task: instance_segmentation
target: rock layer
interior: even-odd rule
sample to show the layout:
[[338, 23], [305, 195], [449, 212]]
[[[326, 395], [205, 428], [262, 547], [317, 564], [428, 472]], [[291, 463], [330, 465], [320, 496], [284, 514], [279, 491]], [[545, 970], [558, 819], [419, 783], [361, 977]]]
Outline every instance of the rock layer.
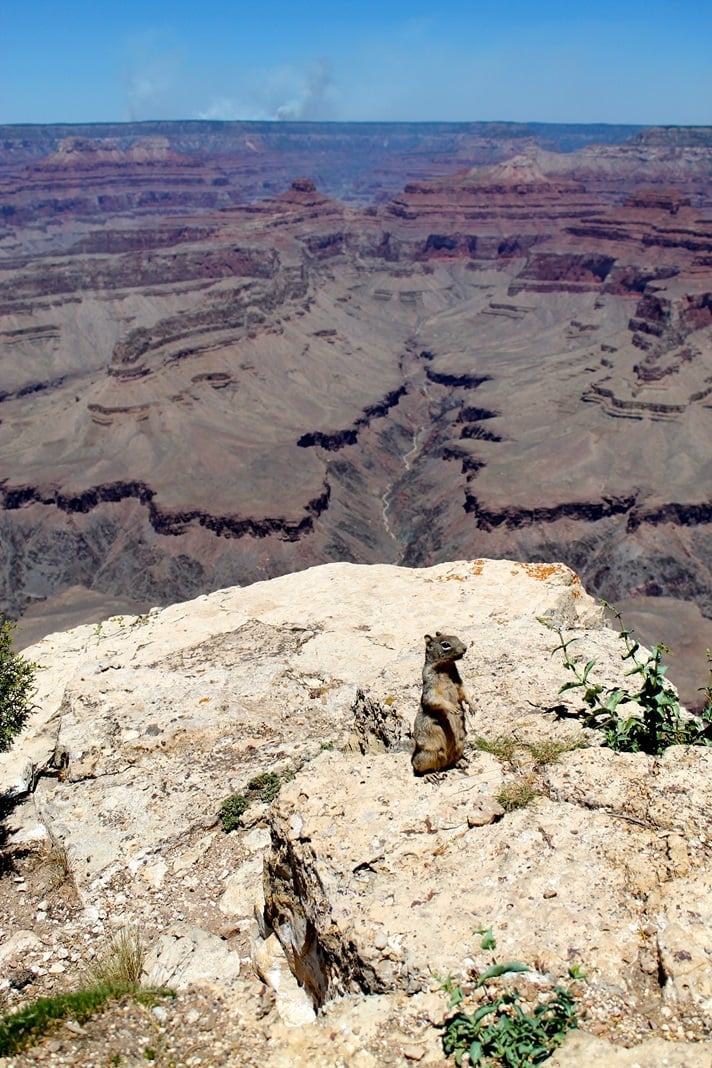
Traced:
[[[433, 139], [403, 193], [378, 208], [350, 209], [319, 192], [314, 169], [281, 194], [242, 206], [197, 195], [212, 179], [215, 156], [201, 163], [195, 143], [157, 130], [146, 143], [124, 139], [53, 144], [50, 156], [29, 145], [28, 215], [8, 212], [0, 246], [0, 350], [4, 356], [0, 398], [2, 609], [16, 616], [76, 585], [146, 606], [335, 559], [427, 564], [460, 554], [563, 558], [608, 600], [662, 598], [654, 640], [702, 623], [697, 673], [679, 673], [689, 700], [704, 681], [703, 646], [711, 644], [710, 508], [706, 429], [712, 397], [710, 376], [712, 223], [709, 208], [710, 149], [701, 133], [647, 136], [623, 146], [599, 145], [563, 155], [525, 141], [490, 140], [491, 164], [426, 181]], [[187, 183], [178, 201], [147, 200], [133, 206], [99, 199], [92, 209], [66, 201], [41, 222], [42, 182], [97, 191], [110, 174], [112, 183]], [[486, 150], [463, 135], [454, 146], [449, 166]], [[295, 161], [305, 165], [313, 143], [304, 141]]]

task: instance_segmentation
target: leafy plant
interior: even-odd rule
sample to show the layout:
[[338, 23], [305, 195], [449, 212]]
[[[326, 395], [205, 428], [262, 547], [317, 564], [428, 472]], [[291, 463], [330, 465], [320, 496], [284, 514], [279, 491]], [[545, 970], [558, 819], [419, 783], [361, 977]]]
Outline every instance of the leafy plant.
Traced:
[[15, 737], [24, 726], [33, 708], [33, 700], [35, 693], [35, 677], [36, 665], [28, 661], [12, 649], [14, 624], [4, 619], [0, 624], [0, 753], [10, 748]]
[[264, 803], [269, 803], [276, 798], [281, 788], [282, 780], [280, 776], [274, 772], [265, 772], [253, 778], [248, 783], [248, 790], [256, 792], [260, 800]]
[[223, 801], [219, 814], [224, 829], [227, 833], [240, 827], [240, 818], [255, 798], [268, 805], [277, 797], [283, 783], [294, 778], [294, 773], [288, 770], [280, 774], [272, 771], [264, 772], [254, 777], [248, 782], [245, 792], [233, 794]]
[[[701, 716], [685, 718], [677, 695], [665, 678], [667, 668], [663, 663], [663, 655], [670, 651], [662, 644], [654, 645], [650, 654], [643, 653], [639, 644], [623, 625], [620, 613], [603, 600], [603, 605], [615, 615], [620, 625], [619, 636], [626, 646], [621, 660], [631, 662], [625, 677], [638, 676], [638, 689], [630, 690], [624, 687], [606, 687], [590, 679], [596, 660], [582, 664], [582, 658], [570, 654], [570, 648], [578, 640], [575, 636], [566, 640], [561, 628], [544, 619], [539, 620], [558, 635], [559, 643], [552, 651], [552, 655], [562, 652], [565, 667], [575, 677], [560, 688], [559, 693], [577, 689], [582, 691], [582, 699], [589, 709], [578, 714], [583, 725], [603, 732], [605, 746], [619, 752], [642, 752], [658, 756], [669, 746], [679, 744], [712, 746], [712, 684], [705, 689], [709, 700]], [[635, 711], [624, 717], [618, 711], [620, 705], [629, 702], [636, 706]]]
[[240, 826], [240, 818], [249, 806], [249, 799], [243, 794], [233, 794], [224, 800], [221, 806], [219, 814], [222, 825], [226, 833], [236, 829]]
[[[563, 1040], [568, 1031], [578, 1026], [574, 994], [558, 984], [551, 997], [538, 1003], [530, 1012], [521, 1006], [522, 997], [516, 988], [497, 991], [492, 984], [504, 976], [531, 970], [519, 960], [505, 963], [494, 963], [479, 974], [475, 989], [479, 994], [479, 1002], [472, 1013], [460, 1009], [439, 1025], [442, 1030], [442, 1046], [446, 1055], [453, 1056], [457, 1065], [461, 1065], [466, 1053], [472, 1065], [496, 1064], [512, 1068], [530, 1068], [543, 1062]], [[464, 997], [460, 985], [448, 980], [441, 987], [449, 994], [449, 1009], [462, 1004]], [[491, 929], [482, 930], [482, 948], [495, 949], [496, 945]]]

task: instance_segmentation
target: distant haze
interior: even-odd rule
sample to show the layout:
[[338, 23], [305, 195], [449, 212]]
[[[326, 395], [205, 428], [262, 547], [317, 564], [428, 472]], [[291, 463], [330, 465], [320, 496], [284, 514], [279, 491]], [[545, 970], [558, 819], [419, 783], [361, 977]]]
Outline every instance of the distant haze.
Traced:
[[473, 0], [428, 4], [363, 0], [357, 5], [314, 2], [304, 6], [277, 0], [269, 4], [173, 2], [35, 0], [5, 5], [0, 53], [0, 123], [84, 122], [195, 118], [217, 119], [445, 121], [493, 120], [705, 125], [712, 123], [711, 5], [695, 0], [633, 0], [627, 3], [512, 0], [506, 5]]

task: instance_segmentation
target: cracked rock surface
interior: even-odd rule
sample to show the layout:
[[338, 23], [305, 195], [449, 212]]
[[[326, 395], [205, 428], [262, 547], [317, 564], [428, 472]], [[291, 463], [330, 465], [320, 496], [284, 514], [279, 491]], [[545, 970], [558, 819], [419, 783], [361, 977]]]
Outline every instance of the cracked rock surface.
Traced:
[[[696, 1068], [710, 1063], [711, 754], [679, 746], [659, 758], [611, 753], [560, 709], [576, 710], [576, 691], [559, 696], [564, 668], [550, 653], [556, 639], [535, 617], [558, 621], [605, 684], [622, 681], [622, 646], [573, 572], [563, 566], [475, 560], [422, 569], [332, 564], [240, 589], [228, 589], [142, 617], [122, 617], [48, 637], [29, 652], [39, 665], [37, 711], [13, 750], [0, 756], [0, 780], [6, 808], [0, 887], [1, 995], [10, 1009], [43, 994], [74, 988], [117, 930], [138, 929], [145, 947], [144, 980], [174, 986], [178, 997], [151, 1010], [119, 1002], [78, 1030], [63, 1028], [6, 1064], [105, 1065], [117, 1051], [142, 1064], [147, 1050], [160, 1051], [166, 1064], [371, 1066], [444, 1063], [436, 1025], [447, 1014], [437, 975], [468, 986], [493, 957], [481, 947], [480, 929], [493, 928], [499, 960], [522, 960], [533, 969], [516, 978], [527, 998], [546, 994], [576, 966], [587, 978], [574, 982], [583, 1034], [571, 1036], [571, 1063], [630, 1065], [683, 1064]], [[451, 629], [469, 645], [461, 670], [475, 705], [464, 761], [440, 777], [416, 779], [411, 771], [409, 733], [419, 702], [424, 633]], [[236, 793], [248, 803], [231, 832], [225, 833], [218, 815], [223, 800]]]

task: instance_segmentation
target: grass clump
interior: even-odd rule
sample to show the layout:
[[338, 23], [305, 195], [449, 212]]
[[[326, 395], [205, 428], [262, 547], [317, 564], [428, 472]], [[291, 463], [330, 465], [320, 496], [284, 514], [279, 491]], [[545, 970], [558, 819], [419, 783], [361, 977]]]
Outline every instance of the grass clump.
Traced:
[[132, 928], [123, 928], [112, 937], [105, 951], [89, 969], [87, 975], [89, 985], [98, 987], [135, 989], [139, 987], [145, 958], [144, 946], [139, 932]]
[[106, 950], [86, 972], [83, 985], [77, 990], [39, 998], [20, 1009], [0, 1016], [0, 1056], [12, 1056], [38, 1041], [57, 1024], [65, 1020], [72, 1020], [82, 1023], [104, 1010], [110, 1001], [129, 996], [142, 1003], [152, 1005], [160, 998], [173, 997], [174, 991], [167, 989], [148, 988], [140, 986], [144, 960], [144, 947], [139, 933], [133, 929], [123, 929], [112, 938]]
[[487, 738], [480, 736], [474, 739], [474, 744], [477, 750], [489, 753], [495, 756], [499, 759], [512, 762], [517, 745], [516, 741], [512, 738], [506, 735], [502, 735], [494, 738]]
[[539, 793], [528, 780], [519, 778], [503, 786], [496, 796], [498, 802], [507, 813], [526, 807]]
[[64, 844], [57, 842], [52, 842], [42, 857], [42, 865], [46, 872], [47, 878], [47, 889], [56, 890], [68, 883], [72, 883], [74, 877], [68, 852]]
[[[570, 989], [557, 984], [552, 995], [529, 1009], [522, 1008], [522, 997], [516, 988], [500, 988], [498, 984], [503, 976], [530, 971], [529, 967], [518, 960], [499, 964], [493, 960], [492, 965], [478, 975], [475, 990], [477, 1001], [474, 1011], [469, 1013], [461, 1009], [446, 1018], [439, 1026], [442, 1031], [442, 1045], [446, 1056], [453, 1056], [457, 1065], [461, 1065], [466, 1054], [471, 1065], [500, 1065], [509, 1068], [530, 1068], [544, 1062], [563, 1041], [568, 1031], [578, 1026], [574, 994]], [[449, 1010], [465, 1001], [461, 985], [446, 981], [442, 987], [449, 995]], [[483, 931], [482, 948], [493, 949], [497, 946], [491, 930]]]
[[539, 765], [555, 763], [563, 753], [576, 749], [586, 747], [587, 743], [583, 738], [563, 740], [545, 739], [539, 742], [525, 742], [519, 741], [509, 736], [504, 735], [493, 738], [477, 737], [474, 741], [475, 748], [480, 751], [489, 753], [501, 760], [513, 764], [517, 764], [517, 749], [526, 750], [531, 754], [534, 764]]
[[[625, 677], [637, 677], [637, 688], [607, 687], [591, 680], [595, 659], [583, 664], [582, 659], [569, 652], [577, 637], [566, 639], [561, 628], [544, 619], [539, 620], [558, 635], [559, 643], [552, 651], [552, 655], [561, 652], [565, 667], [574, 677], [560, 687], [559, 693], [580, 689], [586, 709], [578, 713], [582, 725], [600, 731], [604, 738], [603, 745], [619, 752], [642, 752], [659, 757], [669, 746], [680, 744], [712, 746], [712, 674], [710, 684], [703, 690], [708, 701], [700, 716], [686, 716], [674, 690], [665, 678], [667, 667], [663, 663], [663, 656], [670, 651], [662, 644], [654, 645], [650, 654], [642, 652], [639, 644], [623, 625], [620, 613], [603, 600], [603, 605], [616, 616], [620, 627], [619, 636], [626, 646], [621, 660], [630, 664]], [[635, 711], [627, 716], [619, 714], [618, 707], [628, 703], [635, 705]]]
[[111, 999], [120, 997], [129, 992], [126, 988], [95, 986], [68, 993], [39, 998], [17, 1011], [4, 1015], [0, 1020], [0, 1056], [11, 1056], [36, 1042], [58, 1022], [69, 1019], [82, 1023], [102, 1010]]
[[526, 743], [525, 747], [529, 750], [535, 765], [546, 765], [556, 763], [561, 755], [574, 750], [587, 747], [587, 741], [581, 737], [577, 739], [562, 740], [546, 739], [539, 742]]
[[85, 986], [75, 991], [39, 998], [19, 1010], [3, 1015], [0, 1019], [0, 1057], [13, 1056], [29, 1046], [35, 1044], [59, 1023], [65, 1020], [72, 1020], [81, 1024], [104, 1010], [110, 1001], [129, 996], [142, 1003], [155, 1004], [160, 997], [174, 997], [172, 990], [141, 989], [129, 984], [105, 985]]
[[36, 665], [28, 661], [13, 649], [13, 632], [16, 626], [6, 619], [0, 622], [0, 752], [8, 750], [11, 746], [15, 737], [24, 726], [34, 706], [33, 699], [36, 691], [35, 684]]

